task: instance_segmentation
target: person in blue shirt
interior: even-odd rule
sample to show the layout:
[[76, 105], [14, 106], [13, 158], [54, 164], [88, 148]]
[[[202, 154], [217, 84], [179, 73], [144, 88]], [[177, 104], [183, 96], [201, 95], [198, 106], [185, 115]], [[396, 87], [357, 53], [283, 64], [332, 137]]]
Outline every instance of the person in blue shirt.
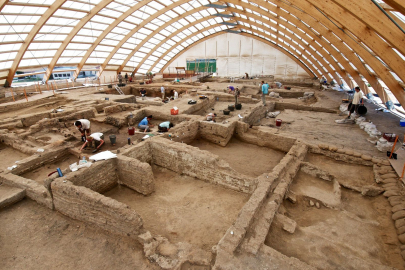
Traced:
[[152, 115], [150, 115], [146, 117], [142, 120], [141, 121], [138, 125], [138, 127], [140, 130], [144, 130], [145, 133], [150, 131], [150, 127], [151, 127], [155, 126], [150, 123], [150, 122], [152, 118]]
[[265, 99], [267, 94], [268, 94], [269, 85], [263, 81], [262, 82], [261, 88], [262, 94], [262, 99], [263, 105], [266, 105], [266, 99]]
[[228, 87], [228, 92], [229, 94], [234, 92], [235, 88], [233, 86], [229, 85], [228, 85], [227, 89]]

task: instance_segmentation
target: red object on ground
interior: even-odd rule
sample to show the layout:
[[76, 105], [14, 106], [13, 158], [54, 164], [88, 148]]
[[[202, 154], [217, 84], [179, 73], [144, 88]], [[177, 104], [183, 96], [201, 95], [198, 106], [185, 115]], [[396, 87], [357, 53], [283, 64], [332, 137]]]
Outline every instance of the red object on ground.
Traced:
[[177, 108], [177, 110], [173, 109], [171, 109], [171, 115], [178, 115], [179, 111]]
[[281, 126], [282, 122], [282, 120], [281, 119], [277, 119], [276, 122], [276, 126]]
[[134, 127], [129, 127], [128, 130], [128, 134], [130, 135], [134, 135], [135, 129]]

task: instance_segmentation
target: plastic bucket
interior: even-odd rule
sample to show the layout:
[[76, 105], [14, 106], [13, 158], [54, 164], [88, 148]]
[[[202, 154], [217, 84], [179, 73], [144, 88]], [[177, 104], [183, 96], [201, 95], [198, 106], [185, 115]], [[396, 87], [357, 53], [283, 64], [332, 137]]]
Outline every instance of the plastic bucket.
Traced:
[[281, 126], [282, 122], [282, 120], [281, 119], [277, 119], [276, 122], [276, 126], [279, 126], [277, 127]]
[[239, 103], [235, 105], [236, 110], [241, 110], [242, 106], [243, 105]]
[[230, 111], [234, 111], [235, 108], [234, 105], [228, 105], [228, 110]]
[[405, 127], [405, 119], [401, 119], [400, 121], [400, 125], [401, 127]]
[[134, 135], [135, 134], [134, 131], [135, 133], [135, 128], [133, 127], [129, 127], [128, 130], [128, 134], [130, 135]]
[[106, 99], [108, 102], [109, 98], [110, 97], [105, 97], [105, 101]]
[[116, 144], [116, 136], [115, 135], [111, 135], [109, 136], [110, 142], [112, 145]]

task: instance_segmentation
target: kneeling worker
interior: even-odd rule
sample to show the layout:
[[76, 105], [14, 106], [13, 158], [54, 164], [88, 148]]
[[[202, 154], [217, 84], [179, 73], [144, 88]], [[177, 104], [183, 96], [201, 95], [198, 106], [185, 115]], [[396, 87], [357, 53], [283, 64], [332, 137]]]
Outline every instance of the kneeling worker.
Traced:
[[158, 125], [158, 131], [161, 132], [166, 132], [170, 130], [170, 128], [171, 128], [175, 125], [168, 121], [165, 122], [163, 122]]
[[99, 133], [94, 133], [88, 136], [86, 141], [81, 148], [80, 151], [87, 146], [88, 143], [91, 147], [93, 140], [95, 144], [95, 148], [97, 148], [92, 152], [97, 152], [104, 143], [104, 137], [103, 133], [97, 132]]
[[153, 127], [154, 125], [151, 124], [150, 121], [152, 119], [152, 115], [150, 115], [146, 117], [138, 124], [138, 128], [142, 130], [144, 130], [145, 133], [150, 131], [149, 127]]
[[82, 140], [84, 143], [86, 140], [86, 135], [89, 136], [91, 131], [90, 130], [90, 121], [86, 119], [80, 119], [76, 121], [75, 121], [74, 125], [75, 125], [77, 129], [81, 132]]
[[211, 121], [216, 122], [215, 117], [218, 115], [215, 113], [209, 113], [206, 117], [207, 121]]

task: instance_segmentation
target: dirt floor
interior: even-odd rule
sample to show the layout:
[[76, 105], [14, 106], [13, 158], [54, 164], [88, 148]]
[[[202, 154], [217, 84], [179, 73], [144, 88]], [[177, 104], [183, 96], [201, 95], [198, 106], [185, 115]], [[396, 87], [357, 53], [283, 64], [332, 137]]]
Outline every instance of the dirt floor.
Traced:
[[3, 170], [8, 171], [7, 168], [17, 164], [18, 167], [18, 162], [15, 161], [20, 161], [28, 157], [29, 155], [23, 153], [11, 147], [7, 146], [4, 144], [0, 144], [0, 155], [2, 158], [2, 162], [0, 162], [0, 171]]
[[47, 178], [50, 173], [54, 172], [59, 167], [62, 171], [69, 168], [69, 165], [79, 162], [79, 161], [78, 157], [70, 154], [53, 163], [44, 165], [32, 171], [22, 174], [21, 176], [28, 179], [34, 180], [40, 183], [44, 183], [42, 182]]
[[68, 100], [52, 97], [50, 97], [46, 99], [49, 101], [42, 104], [41, 104], [16, 110], [0, 113], [0, 117], [3, 118], [11, 118], [16, 117], [27, 114], [31, 114], [43, 112], [50, 112], [54, 110], [59, 108], [63, 109], [65, 107], [64, 105], [69, 103], [69, 101]]
[[274, 128], [276, 119], [280, 119], [283, 121], [278, 133], [280, 135], [284, 134], [298, 138], [309, 143], [316, 144], [324, 143], [338, 146], [342, 148], [348, 148], [358, 150], [368, 155], [385, 157], [385, 153], [379, 152], [374, 145], [367, 141], [370, 137], [366, 132], [360, 129], [358, 125], [354, 124], [338, 124], [334, 121], [343, 118], [337, 114], [319, 112], [305, 111], [300, 111], [287, 109], [283, 111], [275, 118], [271, 118], [269, 119], [263, 118], [260, 123], [262, 125], [270, 125]]
[[137, 242], [125, 237], [116, 236], [108, 233], [91, 225], [71, 219], [40, 205], [29, 199], [24, 200], [6, 209], [0, 210], [0, 269], [4, 270], [15, 269], [93, 269], [105, 270], [118, 269], [137, 269], [141, 270], [160, 269], [151, 263], [144, 257], [142, 248]]
[[191, 145], [199, 148], [202, 150], [206, 150], [218, 156], [222, 159], [228, 162], [233, 169], [238, 172], [252, 177], [256, 177], [264, 173], [270, 172], [278, 163], [284, 157], [285, 153], [280, 151], [243, 142], [233, 137], [225, 147], [220, 146], [201, 139], [197, 139], [192, 142]]
[[[319, 210], [316, 206], [310, 206], [308, 197], [298, 196], [298, 201], [295, 205], [285, 200], [284, 206], [286, 210], [286, 215], [297, 222], [296, 231], [292, 234], [284, 231], [279, 223], [273, 222], [266, 240], [265, 244], [289, 256], [297, 258], [319, 269], [392, 269], [384, 266], [396, 267], [398, 269], [404, 269], [405, 265], [397, 247], [399, 243], [394, 226], [390, 218], [391, 210], [387, 200], [383, 197], [365, 197], [354, 191], [343, 189], [341, 209], [337, 210], [326, 208], [321, 205]], [[298, 178], [292, 185], [290, 190], [299, 193], [296, 187], [303, 178]], [[318, 184], [319, 193], [323, 188]], [[319, 183], [324, 185], [324, 181], [319, 179]]]
[[187, 242], [195, 246], [205, 250], [210, 251], [213, 246], [217, 244], [231, 224], [234, 222], [240, 210], [248, 199], [248, 195], [234, 191], [185, 176], [181, 176], [173, 172], [154, 165], [153, 169], [155, 178], [155, 192], [149, 196], [144, 196], [123, 186], [119, 186], [104, 194], [105, 195], [128, 205], [139, 213], [143, 219], [145, 228], [151, 231], [152, 235], [161, 235], [168, 238], [172, 243], [181, 242]]
[[363, 166], [352, 164], [347, 163], [335, 160], [322, 155], [312, 154], [307, 154], [305, 161], [309, 162], [319, 167], [328, 172], [336, 177], [339, 183], [345, 184], [353, 186], [359, 187], [367, 185], [371, 185], [375, 183], [374, 178], [374, 173], [372, 167], [368, 166]]
[[216, 121], [217, 122], [221, 122], [234, 116], [237, 116], [238, 114], [242, 114], [249, 109], [252, 105], [246, 104], [242, 104], [242, 109], [240, 110], [236, 110], [232, 111], [231, 110], [229, 115], [224, 115], [223, 111], [226, 109], [227, 111], [228, 109], [228, 105], [234, 105], [234, 102], [222, 102], [216, 101], [212, 107], [206, 108], [193, 113], [193, 115], [198, 115], [205, 116], [209, 113], [213, 113], [217, 114]]

